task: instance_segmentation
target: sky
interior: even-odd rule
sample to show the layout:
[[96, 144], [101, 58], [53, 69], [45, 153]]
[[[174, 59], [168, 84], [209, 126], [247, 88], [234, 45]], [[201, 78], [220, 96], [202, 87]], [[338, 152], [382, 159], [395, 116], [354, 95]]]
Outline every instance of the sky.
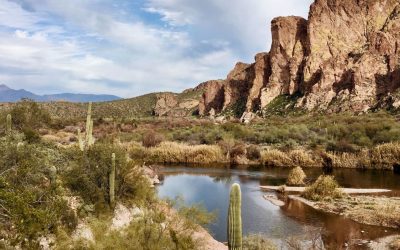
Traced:
[[270, 23], [273, 17], [295, 15], [306, 17], [312, 0], [0, 0], [0, 83], [15, 89], [23, 88], [38, 94], [51, 94], [64, 92], [102, 94], [112, 94], [127, 98], [153, 92], [167, 91], [180, 92], [210, 79], [224, 79], [238, 61], [253, 63], [255, 53], [269, 50], [271, 42]]

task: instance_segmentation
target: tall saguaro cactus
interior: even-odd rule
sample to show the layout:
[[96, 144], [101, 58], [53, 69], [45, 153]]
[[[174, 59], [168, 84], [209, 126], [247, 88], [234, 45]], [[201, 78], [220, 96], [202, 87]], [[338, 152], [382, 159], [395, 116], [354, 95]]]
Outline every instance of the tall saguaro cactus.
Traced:
[[86, 125], [86, 146], [91, 146], [92, 140], [92, 130], [93, 122], [91, 117], [92, 115], [92, 102], [89, 102], [87, 114]]
[[11, 114], [8, 114], [6, 120], [6, 134], [9, 135], [11, 134], [12, 126], [12, 118]]
[[230, 193], [230, 199], [228, 215], [228, 244], [229, 250], [242, 250], [242, 231], [241, 208], [241, 190], [239, 184], [236, 183], [232, 185]]
[[79, 147], [81, 151], [83, 151], [88, 148], [92, 146], [94, 144], [93, 133], [93, 129], [92, 110], [92, 102], [89, 102], [88, 107], [86, 122], [85, 138], [83, 140], [82, 135], [80, 129], [78, 129], [78, 135]]
[[115, 177], [116, 173], [115, 158], [115, 153], [112, 153], [112, 159], [111, 170], [109, 176], [109, 192], [110, 204], [112, 207], [115, 203]]

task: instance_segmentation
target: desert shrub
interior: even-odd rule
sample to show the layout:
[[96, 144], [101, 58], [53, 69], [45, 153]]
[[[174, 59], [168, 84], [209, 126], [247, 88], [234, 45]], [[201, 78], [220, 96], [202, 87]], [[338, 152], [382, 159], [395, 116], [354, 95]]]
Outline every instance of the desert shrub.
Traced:
[[304, 185], [304, 181], [306, 177], [306, 175], [302, 169], [302, 168], [298, 166], [298, 167], [293, 168], [290, 172], [287, 179], [286, 184], [289, 185], [293, 186], [300, 185]]
[[40, 136], [38, 132], [28, 127], [24, 127], [22, 130], [22, 131], [25, 136], [25, 140], [29, 143], [36, 143], [40, 141]]
[[51, 123], [51, 118], [49, 113], [45, 110], [40, 107], [36, 102], [26, 99], [28, 100], [23, 100], [15, 105], [11, 111], [12, 118], [13, 124], [16, 128], [20, 129], [25, 128], [37, 129], [41, 127], [46, 126]]
[[[17, 145], [17, 143], [6, 141], [0, 141], [0, 215], [0, 231], [1, 237], [10, 239], [12, 245], [20, 245], [24, 248], [30, 249], [38, 247], [37, 238], [41, 235], [55, 232], [60, 225], [60, 221], [64, 221], [68, 216], [69, 209], [66, 202], [62, 197], [63, 193], [56, 183], [51, 181], [52, 177], [48, 170], [48, 163], [51, 158], [45, 149], [40, 145], [23, 144]], [[73, 223], [70, 227], [74, 227]]]
[[160, 134], [159, 134], [152, 130], [148, 130], [143, 136], [142, 141], [143, 146], [148, 148], [150, 147], [154, 147], [159, 145], [163, 140], [163, 136]]
[[326, 148], [326, 151], [339, 152], [348, 152], [353, 153], [357, 151], [355, 147], [346, 140], [340, 140], [340, 141], [333, 143], [329, 143]]
[[219, 147], [223, 150], [223, 152], [226, 156], [227, 159], [229, 159], [230, 155], [232, 150], [236, 144], [236, 142], [233, 138], [229, 137], [227, 137], [218, 142]]
[[328, 176], [322, 175], [310, 186], [306, 188], [305, 192], [303, 193], [303, 197], [307, 199], [316, 201], [328, 199], [333, 199], [342, 197], [343, 195], [339, 188], [340, 188], [339, 184], [336, 181], [333, 176]]
[[257, 234], [252, 234], [243, 238], [243, 250], [275, 250], [279, 249], [275, 246], [275, 244], [265, 237], [261, 235]]
[[57, 245], [55, 249], [63, 250], [64, 249], [109, 249], [122, 250], [126, 249], [131, 250], [141, 249], [146, 250], [181, 249], [202, 249], [203, 245], [202, 238], [196, 238], [192, 235], [199, 230], [198, 225], [205, 225], [210, 223], [213, 215], [197, 205], [189, 206], [179, 206], [176, 213], [171, 212], [165, 203], [153, 203], [142, 209], [143, 215], [138, 216], [125, 228], [117, 230], [110, 230], [109, 221], [98, 219], [91, 219], [90, 224], [93, 233], [94, 241], [90, 241], [82, 239], [74, 239], [64, 233], [59, 233], [57, 239]]
[[273, 150], [266, 150], [261, 153], [261, 160], [264, 165], [269, 166], [283, 167], [287, 167], [292, 165], [292, 161], [291, 160], [286, 153], [280, 152], [282, 151], [271, 149]]
[[234, 147], [232, 149], [230, 153], [231, 160], [232, 159], [237, 157], [241, 157], [246, 155], [246, 145], [244, 143], [238, 142], [240, 143], [236, 143]]
[[116, 170], [115, 191], [117, 199], [122, 198], [127, 201], [133, 200], [138, 203], [142, 202], [153, 197], [153, 193], [150, 190], [150, 184], [139, 168], [136, 168], [133, 162], [128, 162], [125, 150], [115, 145], [103, 143], [96, 143], [86, 152], [82, 152], [76, 149], [74, 158], [72, 160], [68, 169], [64, 174], [64, 178], [67, 186], [74, 192], [81, 196], [86, 203], [91, 204], [95, 204], [97, 208], [106, 208], [109, 200], [109, 184], [108, 179], [111, 166], [111, 157], [112, 153], [116, 153]]
[[253, 145], [249, 145], [251, 146], [247, 147], [246, 154], [248, 159], [253, 160], [257, 160], [261, 158], [261, 151], [259, 147], [260, 146]]

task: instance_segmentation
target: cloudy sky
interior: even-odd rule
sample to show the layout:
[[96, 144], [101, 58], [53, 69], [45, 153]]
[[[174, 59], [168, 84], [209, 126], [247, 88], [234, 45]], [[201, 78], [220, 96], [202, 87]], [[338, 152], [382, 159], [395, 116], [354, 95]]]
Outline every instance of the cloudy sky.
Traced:
[[5, 84], [13, 88], [23, 88], [41, 94], [48, 94], [61, 92], [114, 94], [124, 97], [130, 97], [156, 91], [171, 91], [178, 92], [210, 79], [224, 78], [237, 61], [252, 62], [255, 53], [269, 50], [271, 40], [270, 33], [270, 22], [273, 17], [285, 15], [298, 15], [306, 17], [312, 0], [67, 0], [0, 0], [0, 84]]

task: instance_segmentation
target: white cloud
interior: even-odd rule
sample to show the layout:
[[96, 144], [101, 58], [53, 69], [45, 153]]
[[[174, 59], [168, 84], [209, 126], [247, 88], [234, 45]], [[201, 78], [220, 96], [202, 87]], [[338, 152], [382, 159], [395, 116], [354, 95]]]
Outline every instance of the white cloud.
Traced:
[[[196, 0], [147, 0], [147, 7], [151, 9], [157, 9], [159, 14], [171, 12], [182, 13], [180, 18], [191, 20], [194, 35], [207, 39], [212, 38], [228, 42], [237, 48], [239, 53], [247, 59], [252, 58], [255, 53], [268, 50], [271, 43], [270, 22], [273, 18], [278, 16], [299, 15], [307, 18], [309, 7], [313, 0], [245, 0], [204, 0], [200, 1]], [[164, 14], [164, 19], [168, 19]]]
[[[16, 88], [24, 88], [41, 94], [59, 92], [107, 93], [128, 97], [155, 91], [180, 91], [206, 80], [225, 77], [238, 59], [251, 61], [256, 52], [267, 50], [267, 43], [270, 32], [268, 27], [271, 17], [286, 14], [305, 14], [310, 0], [267, 0], [263, 1], [255, 0], [150, 0], [136, 9], [129, 9], [122, 3], [101, 0], [71, 1], [47, 0], [16, 0], [12, 2], [5, 0], [0, 0], [0, 82]], [[144, 10], [153, 14], [169, 25], [163, 26], [142, 18], [136, 13]]]

